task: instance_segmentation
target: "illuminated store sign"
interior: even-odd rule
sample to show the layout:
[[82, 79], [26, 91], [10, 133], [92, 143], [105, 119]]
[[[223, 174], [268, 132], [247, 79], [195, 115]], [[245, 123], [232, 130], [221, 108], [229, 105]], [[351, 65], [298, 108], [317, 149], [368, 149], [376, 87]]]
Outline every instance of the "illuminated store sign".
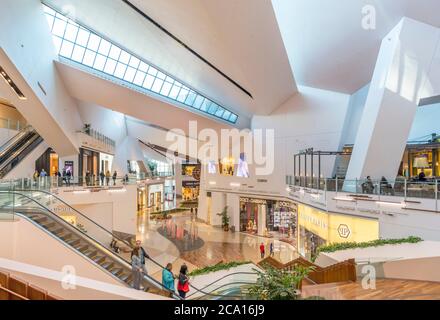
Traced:
[[298, 225], [325, 240], [329, 243], [352, 242], [361, 242], [375, 240], [379, 238], [379, 225], [378, 220], [330, 213], [322, 211], [306, 206], [300, 204], [298, 207]]

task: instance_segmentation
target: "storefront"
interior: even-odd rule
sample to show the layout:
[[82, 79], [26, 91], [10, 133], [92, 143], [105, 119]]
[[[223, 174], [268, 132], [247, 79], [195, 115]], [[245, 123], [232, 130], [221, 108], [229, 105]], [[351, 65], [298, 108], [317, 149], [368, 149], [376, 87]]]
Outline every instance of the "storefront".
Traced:
[[298, 206], [298, 221], [297, 244], [298, 252], [309, 260], [320, 246], [332, 243], [353, 242], [364, 242], [379, 239], [379, 224], [378, 220], [352, 216], [329, 213], [300, 204]]
[[138, 206], [138, 210], [142, 210], [146, 209], [148, 205], [147, 200], [148, 199], [147, 192], [147, 187], [139, 187], [138, 190], [138, 201], [137, 199]]
[[114, 156], [109, 154], [103, 153], [102, 152], [99, 154], [100, 164], [99, 172], [104, 172], [104, 174], [108, 171], [110, 171], [111, 173], [113, 161]]
[[270, 200], [241, 197], [240, 200], [240, 231], [267, 237], [271, 237], [288, 240], [286, 239], [294, 240], [295, 238], [297, 205], [293, 202]]
[[60, 171], [59, 164], [59, 156], [53, 149], [49, 148], [36, 160], [35, 167], [35, 171], [36, 169], [39, 173], [40, 172], [44, 169], [51, 177], [56, 176], [59, 171]]
[[79, 173], [81, 177], [84, 177], [89, 176], [93, 177], [93, 181], [90, 182], [94, 182], [97, 178], [99, 174], [100, 160], [100, 153], [92, 150], [81, 148], [80, 147], [79, 164]]
[[148, 207], [158, 210], [160, 209], [164, 201], [164, 184], [151, 184], [153, 185], [148, 185]]
[[200, 190], [200, 181], [182, 181], [182, 197], [184, 201], [191, 201], [196, 200], [199, 198]]

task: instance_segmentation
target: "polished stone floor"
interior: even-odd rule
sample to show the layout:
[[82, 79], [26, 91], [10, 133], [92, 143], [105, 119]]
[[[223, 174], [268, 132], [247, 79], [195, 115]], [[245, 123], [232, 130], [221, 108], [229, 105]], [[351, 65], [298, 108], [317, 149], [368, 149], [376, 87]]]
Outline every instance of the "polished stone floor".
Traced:
[[[259, 248], [260, 244], [264, 243], [266, 247], [266, 252], [268, 253], [269, 244], [273, 241], [275, 250], [275, 257], [282, 262], [288, 262], [298, 257], [297, 253], [294, 247], [277, 239], [272, 239], [255, 236], [237, 232], [225, 232], [220, 228], [216, 228], [201, 222], [197, 222], [189, 212], [173, 215], [172, 219], [164, 221], [159, 221], [151, 220], [149, 213], [144, 211], [139, 213], [138, 218], [138, 230], [137, 239], [141, 240], [144, 247], [154, 259], [163, 265], [169, 262], [175, 263], [175, 270], [183, 261], [191, 268], [198, 268], [216, 264], [220, 262], [239, 261], [246, 261], [259, 262], [261, 259]], [[192, 250], [180, 251], [174, 243], [181, 242], [181, 246], [187, 246], [198, 238], [203, 239], [203, 245]], [[174, 238], [170, 240], [165, 237], [158, 232], [158, 228], [167, 228]], [[149, 266], [153, 273], [159, 271], [154, 265]]]

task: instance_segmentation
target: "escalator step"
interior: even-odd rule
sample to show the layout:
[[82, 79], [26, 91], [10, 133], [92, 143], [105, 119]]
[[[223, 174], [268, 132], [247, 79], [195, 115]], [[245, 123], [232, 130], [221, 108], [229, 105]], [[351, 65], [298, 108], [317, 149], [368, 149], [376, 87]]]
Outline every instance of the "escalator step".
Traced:
[[107, 262], [109, 261], [105, 262], [102, 264], [101, 265], [102, 267], [108, 270], [109, 269], [112, 267], [113, 267], [114, 263], [112, 262]]
[[50, 232], [56, 235], [60, 234], [64, 231], [66, 230], [63, 228], [58, 227], [54, 228], [48, 229]]
[[41, 223], [38, 223], [42, 226], [47, 229], [49, 229], [54, 227], [57, 225], [53, 222], [50, 222], [50, 221], [46, 223], [45, 222]]
[[73, 247], [74, 247], [80, 243], [80, 240], [76, 238], [71, 238], [71, 239], [66, 241], [66, 243]]
[[83, 246], [79, 246], [78, 248], [75, 248], [82, 253], [83, 253], [88, 250], [89, 246], [87, 245], [81, 245]]
[[40, 224], [48, 220], [47, 217], [37, 217], [39, 218], [34, 218], [33, 220], [38, 223]]
[[90, 249], [88, 250], [84, 252], [83, 251], [84, 255], [85, 255], [90, 258], [92, 258], [96, 256], [97, 255], [97, 251], [92, 249]]
[[120, 277], [119, 277], [122, 281], [127, 282], [131, 280], [131, 274], [123, 273], [125, 274], [120, 275]]
[[121, 268], [114, 268], [109, 271], [113, 274], [113, 275], [118, 276], [122, 274], [123, 273], [123, 269]]
[[62, 241], [67, 242], [70, 238], [71, 240], [72, 234], [70, 233], [66, 233], [68, 234], [61, 235], [59, 236], [61, 240], [64, 240]]
[[97, 256], [91, 259], [95, 262], [95, 263], [100, 264], [105, 260], [105, 256]]

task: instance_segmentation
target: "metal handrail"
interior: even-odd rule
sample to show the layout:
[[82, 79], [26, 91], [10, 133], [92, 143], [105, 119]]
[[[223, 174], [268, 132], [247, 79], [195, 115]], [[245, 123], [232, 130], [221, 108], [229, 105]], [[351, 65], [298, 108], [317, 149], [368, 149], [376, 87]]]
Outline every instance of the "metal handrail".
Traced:
[[[30, 200], [38, 205], [45, 210], [50, 213], [55, 217], [57, 221], [61, 222], [64, 225], [68, 225], [70, 229], [74, 229], [82, 235], [89, 239], [92, 243], [96, 243], [112, 256], [116, 257], [120, 262], [124, 263], [129, 265], [129, 268], [131, 268], [131, 263], [126, 260], [121, 256], [115, 252], [111, 251], [103, 244], [99, 241], [93, 238], [79, 229], [75, 226], [68, 223], [42, 204], [34, 199], [26, 195], [13, 191], [0, 191], [0, 193], [12, 193], [21, 196]], [[163, 286], [163, 284], [148, 275], [144, 274], [144, 278], [151, 282], [155, 284], [162, 290], [170, 291]], [[78, 212], [79, 214], [87, 219], [102, 229], [108, 232], [107, 230], [93, 221]], [[180, 299], [177, 295], [173, 294], [173, 298]], [[128, 244], [126, 241], [121, 239], [123, 242]], [[112, 233], [110, 233], [114, 239], [115, 238]], [[132, 248], [133, 247], [129, 244], [129, 247]], [[42, 192], [41, 190], [37, 192]]]
[[26, 134], [34, 130], [31, 126], [28, 126], [24, 128], [19, 132], [11, 138], [0, 147], [0, 158], [4, 156], [4, 155], [13, 144], [16, 140], [20, 140]]
[[[236, 275], [242, 275], [240, 274], [249, 275], [258, 275], [258, 273], [252, 272], [236, 272], [224, 276], [216, 280], [200, 289], [197, 288], [190, 284], [190, 286], [196, 290], [197, 292], [191, 293], [193, 294], [188, 295], [188, 298], [194, 295], [198, 292], [205, 294], [205, 295], [209, 294], [204, 291], [204, 290], [216, 283], [217, 283], [229, 277]], [[224, 286], [225, 285], [223, 285], [218, 288], [217, 288], [212, 291], [211, 292], [215, 291]], [[253, 283], [245, 283], [248, 284], [255, 284]], [[228, 285], [231, 283], [227, 284]]]

